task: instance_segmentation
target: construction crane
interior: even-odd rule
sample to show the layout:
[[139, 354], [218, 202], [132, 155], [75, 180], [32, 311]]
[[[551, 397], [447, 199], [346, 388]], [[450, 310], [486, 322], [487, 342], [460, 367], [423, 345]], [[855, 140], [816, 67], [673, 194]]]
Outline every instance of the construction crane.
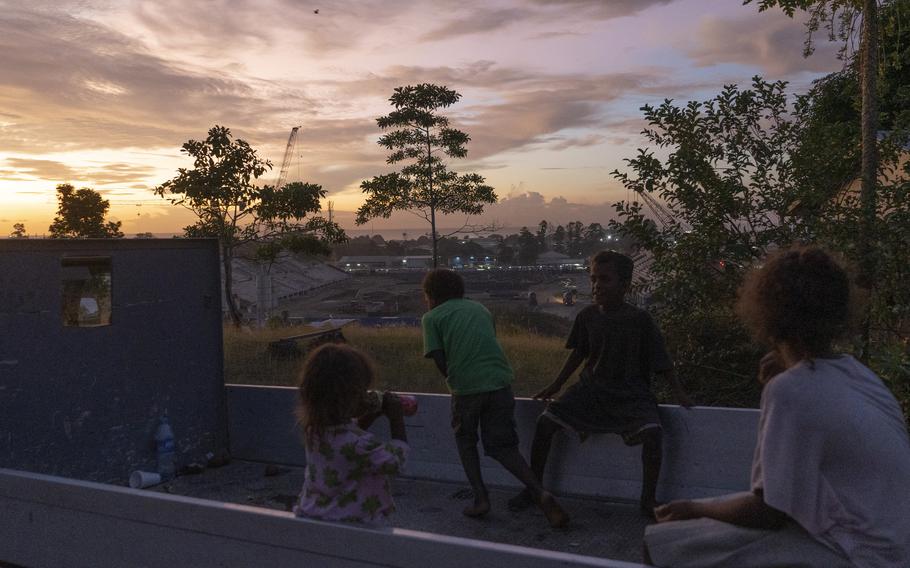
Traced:
[[[649, 295], [653, 284], [653, 278], [651, 272], [651, 268], [655, 261], [653, 254], [649, 251], [641, 250], [635, 252], [633, 256], [633, 290], [630, 298], [633, 303], [644, 306]], [[636, 189], [635, 193], [641, 197], [643, 201], [663, 228], [670, 226], [673, 222], [673, 217], [661, 203], [652, 196], [650, 192], [653, 186], [650, 180], [646, 184], [645, 189]]]
[[646, 186], [645, 190], [637, 189], [635, 191], [642, 199], [663, 227], [666, 227], [672, 224], [673, 218], [671, 214], [665, 209], [663, 205], [659, 202], [650, 194], [652, 186], [651, 180], [646, 181]]
[[275, 185], [275, 190], [280, 190], [286, 180], [293, 153], [297, 142], [298, 132], [301, 126], [294, 126], [291, 130], [279, 173]]

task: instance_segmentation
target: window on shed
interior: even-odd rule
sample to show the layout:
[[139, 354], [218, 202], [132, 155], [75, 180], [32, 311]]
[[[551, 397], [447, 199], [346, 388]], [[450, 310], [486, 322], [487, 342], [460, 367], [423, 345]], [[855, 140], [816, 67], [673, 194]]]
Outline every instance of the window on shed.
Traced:
[[64, 326], [81, 327], [93, 327], [111, 325], [111, 257], [68, 257], [62, 259], [62, 270], [63, 320]]

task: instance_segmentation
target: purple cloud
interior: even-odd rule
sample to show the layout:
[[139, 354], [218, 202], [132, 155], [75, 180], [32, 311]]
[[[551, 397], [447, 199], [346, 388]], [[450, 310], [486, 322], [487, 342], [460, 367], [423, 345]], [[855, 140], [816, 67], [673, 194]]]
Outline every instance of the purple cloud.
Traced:
[[694, 46], [686, 48], [687, 55], [699, 66], [708, 66], [725, 63], [759, 66], [766, 75], [779, 76], [805, 71], [816, 72], [828, 72], [838, 69], [841, 65], [836, 56], [839, 44], [826, 41], [822, 34], [815, 35], [816, 52], [808, 58], [803, 57], [803, 45], [807, 31], [799, 18], [792, 19], [776, 11], [753, 12], [736, 19], [722, 19], [707, 15], [702, 19], [694, 36], [697, 40]]

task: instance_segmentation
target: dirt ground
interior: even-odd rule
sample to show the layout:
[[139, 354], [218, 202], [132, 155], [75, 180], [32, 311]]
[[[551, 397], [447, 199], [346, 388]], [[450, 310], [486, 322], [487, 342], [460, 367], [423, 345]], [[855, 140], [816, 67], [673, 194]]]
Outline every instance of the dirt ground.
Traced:
[[[292, 318], [318, 319], [360, 317], [369, 315], [418, 317], [426, 311], [420, 286], [421, 272], [408, 273], [389, 273], [359, 274], [307, 295], [281, 301], [277, 310], [284, 311]], [[575, 306], [565, 306], [562, 302], [562, 293], [569, 288], [574, 288], [583, 296], [589, 292], [587, 273], [504, 273], [464, 272], [466, 283], [466, 296], [487, 305], [527, 306], [528, 293], [534, 290], [538, 299], [538, 310], [571, 319], [586, 302], [582, 297]]]
[[[561, 498], [560, 502], [573, 519], [567, 528], [556, 530], [549, 527], [541, 512], [533, 508], [522, 512], [509, 512], [505, 501], [515, 493], [512, 489], [490, 488], [494, 508], [488, 516], [480, 520], [466, 518], [460, 512], [468, 502], [470, 495], [467, 485], [403, 478], [394, 481], [393, 492], [397, 508], [393, 523], [396, 527], [448, 535], [640, 563], [643, 531], [649, 521], [638, 513], [637, 503], [623, 503], [584, 498]], [[182, 476], [151, 489], [161, 492], [280, 510], [289, 510], [303, 485], [304, 468], [279, 466], [255, 462], [234, 461], [218, 469], [208, 469], [199, 474]]]

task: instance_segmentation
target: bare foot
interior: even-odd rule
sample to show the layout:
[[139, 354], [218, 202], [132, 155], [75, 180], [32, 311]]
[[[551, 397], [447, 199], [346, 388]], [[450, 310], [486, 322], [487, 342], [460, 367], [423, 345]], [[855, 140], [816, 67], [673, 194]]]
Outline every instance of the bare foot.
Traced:
[[484, 516], [489, 512], [491, 507], [488, 499], [475, 499], [474, 504], [466, 508], [462, 511], [465, 516], [472, 518], [479, 518]]
[[540, 497], [539, 506], [545, 515], [551, 527], [556, 528], [561, 528], [566, 526], [570, 520], [568, 515], [549, 492], [543, 491]]
[[524, 510], [531, 506], [534, 502], [530, 492], [526, 488], [518, 494], [507, 501], [507, 506], [509, 510], [515, 512]]

